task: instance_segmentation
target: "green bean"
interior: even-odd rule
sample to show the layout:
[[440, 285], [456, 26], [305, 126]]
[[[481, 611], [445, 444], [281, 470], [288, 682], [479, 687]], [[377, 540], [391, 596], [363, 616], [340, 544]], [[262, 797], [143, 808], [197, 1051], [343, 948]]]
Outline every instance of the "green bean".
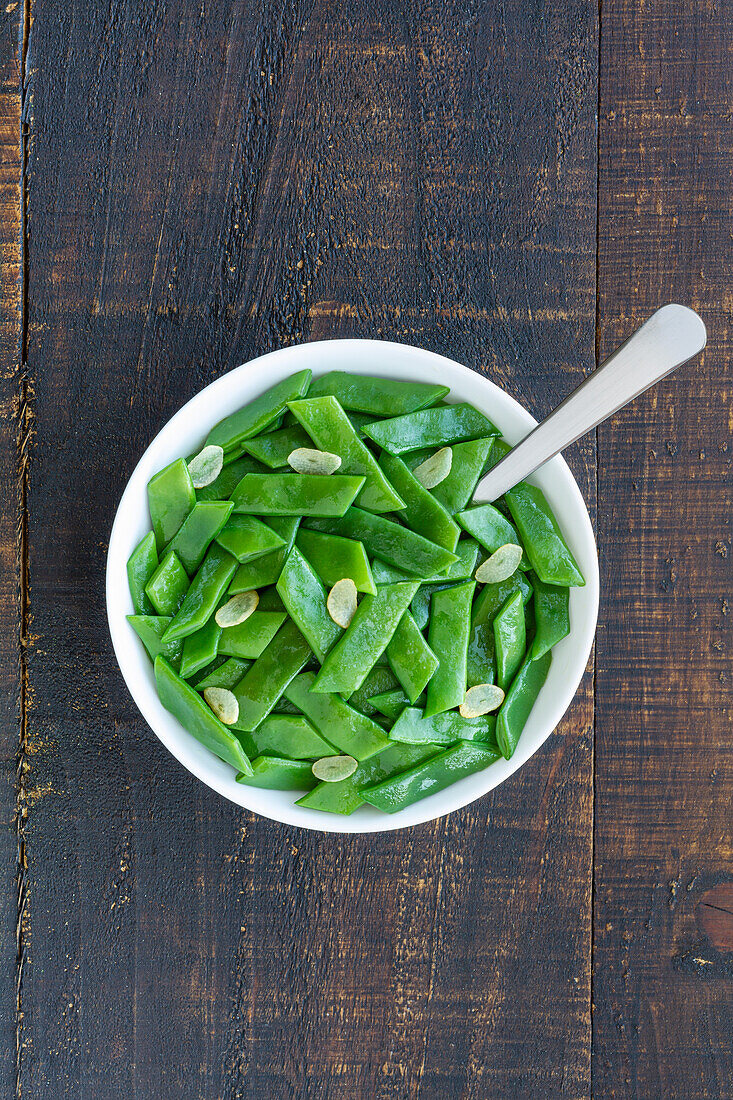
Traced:
[[269, 756], [260, 756], [252, 760], [252, 775], [240, 772], [236, 777], [237, 782], [259, 788], [289, 791], [296, 790], [309, 790], [317, 784], [309, 762]]
[[296, 538], [296, 544], [325, 585], [329, 589], [341, 579], [346, 578], [353, 580], [358, 592], [374, 594], [376, 590], [373, 575], [365, 549], [361, 542], [335, 535], [301, 529]]
[[235, 505], [235, 511], [266, 516], [343, 516], [364, 485], [366, 478], [335, 474], [329, 476], [291, 473], [282, 474], [273, 473], [269, 474], [246, 474], [230, 496]]
[[404, 502], [387, 479], [369, 450], [359, 437], [349, 419], [335, 398], [330, 395], [320, 398], [291, 402], [289, 407], [318, 448], [340, 456], [342, 461], [341, 474], [364, 475], [365, 481], [356, 502], [361, 508], [374, 512], [387, 512], [403, 507]]
[[438, 659], [425, 640], [413, 618], [407, 610], [402, 617], [386, 649], [387, 656], [390, 666], [400, 682], [410, 702], [414, 703], [421, 694], [438, 667]]
[[320, 662], [342, 634], [342, 629], [329, 615], [326, 605], [327, 593], [321, 581], [297, 547], [292, 548], [277, 583], [277, 590], [289, 614], [307, 641]]
[[470, 633], [471, 615], [471, 603], [476, 583], [471, 580], [433, 594], [428, 634], [429, 643], [439, 662], [439, 666], [428, 684], [425, 716], [429, 717], [460, 705], [465, 697], [467, 672], [467, 652]]
[[362, 790], [363, 800], [388, 813], [394, 813], [432, 794], [442, 790], [458, 780], [485, 768], [499, 759], [499, 754], [490, 746], [475, 742], [459, 741], [441, 753], [399, 775]]
[[141, 615], [148, 615], [153, 613], [154, 607], [145, 592], [145, 588], [155, 572], [159, 564], [154, 533], [150, 531], [141, 541], [134, 550], [127, 563], [127, 571], [128, 583], [135, 612]]
[[238, 514], [231, 517], [217, 537], [217, 542], [237, 559], [240, 564], [252, 561], [272, 552], [285, 545], [285, 539], [278, 534], [269, 526], [253, 516]]
[[284, 412], [288, 402], [306, 394], [311, 378], [311, 370], [303, 370], [284, 379], [244, 407], [217, 424], [206, 438], [206, 445], [219, 445], [227, 452], [234, 450], [238, 445], [260, 433]]
[[194, 685], [197, 691], [201, 692], [207, 687], [222, 687], [230, 689], [236, 686], [250, 666], [250, 661], [234, 658], [226, 658], [222, 656], [218, 658], [219, 663], [214, 668], [210, 668], [202, 678], [196, 681]]
[[251, 765], [238, 739], [213, 713], [197, 692], [178, 676], [163, 656], [155, 658], [154, 669], [158, 694], [163, 706], [172, 713], [185, 729], [217, 756], [245, 774], [250, 773]]
[[[492, 504], [483, 504], [464, 511], [456, 515], [457, 522], [470, 534], [491, 554], [506, 544], [522, 545], [519, 534], [514, 526]], [[520, 564], [522, 571], [530, 568], [526, 553]]]
[[364, 425], [364, 434], [390, 453], [397, 454], [425, 447], [435, 448], [465, 440], [481, 438], [499, 434], [498, 430], [485, 416], [468, 404], [457, 404], [428, 409]]
[[547, 653], [535, 661], [527, 657], [518, 672], [497, 715], [496, 738], [501, 753], [507, 759], [511, 758], [539, 693], [547, 677], [551, 661], [551, 654]]
[[493, 739], [496, 720], [495, 715], [486, 715], [474, 718], [463, 718], [455, 709], [431, 716], [427, 715], [420, 708], [408, 707], [401, 712], [390, 732], [391, 740], [408, 743], [422, 743], [426, 742], [447, 744], [462, 740], [476, 740], [487, 743]]
[[222, 630], [218, 648], [218, 652], [225, 656], [243, 659], [256, 659], [261, 655], [276, 635], [286, 618], [285, 613], [256, 610], [244, 621], [236, 626], [226, 627]]
[[363, 760], [387, 747], [390, 743], [381, 729], [373, 720], [350, 707], [337, 693], [316, 693], [313, 689], [316, 678], [312, 672], [304, 672], [291, 681], [285, 690], [286, 698], [300, 708], [322, 737], [337, 749], [352, 756], [357, 760]]
[[211, 542], [217, 537], [227, 521], [233, 509], [233, 503], [226, 501], [209, 501], [196, 503], [169, 545], [168, 549], [175, 552], [188, 575], [192, 576], [199, 567]]
[[184, 600], [189, 584], [188, 577], [175, 552], [171, 551], [163, 559], [146, 586], [145, 591], [153, 606], [159, 615], [174, 615]]
[[331, 371], [313, 380], [307, 396], [314, 398], [330, 395], [335, 397], [343, 408], [374, 416], [396, 415], [412, 412], [433, 404], [449, 393], [449, 387], [426, 383], [404, 382], [390, 379], [365, 376], [338, 371]]
[[300, 521], [300, 517], [274, 517], [269, 517], [268, 526], [285, 539], [285, 545], [277, 550], [239, 566], [232, 580], [229, 591], [231, 595], [275, 584], [279, 577], [288, 554], [293, 545]]
[[243, 455], [225, 465], [216, 480], [203, 488], [196, 490], [196, 496], [199, 501], [227, 500], [236, 486], [247, 473], [263, 473], [268, 469], [249, 455]]
[[196, 502], [195, 492], [186, 461], [181, 458], [170, 464], [151, 478], [147, 487], [149, 509], [158, 552], [162, 550], [177, 532]]
[[244, 445], [245, 450], [256, 459], [271, 468], [275, 469], [287, 466], [289, 456], [295, 449], [311, 446], [310, 436], [299, 426], [285, 428], [248, 440]]
[[236, 560], [215, 543], [213, 543], [187, 591], [183, 601], [164, 637], [165, 641], [181, 638], [193, 633], [206, 623], [226, 591], [237, 565]]
[[139, 615], [128, 615], [127, 620], [140, 638], [148, 654], [153, 662], [158, 655], [166, 657], [173, 666], [177, 667], [180, 661], [182, 642], [163, 643], [162, 638], [171, 620], [171, 616]]
[[233, 690], [239, 704], [239, 716], [234, 728], [250, 732], [256, 729], [274, 708], [290, 682], [308, 662], [311, 656], [310, 648], [300, 632], [291, 620], [287, 620], [260, 656]]
[[[370, 556], [379, 558], [412, 576], [430, 575], [447, 568], [457, 560], [457, 556], [405, 527], [386, 518], [352, 506], [343, 518], [328, 520], [328, 531], [361, 541]], [[307, 521], [305, 525], [308, 529], [322, 529], [318, 521]]]
[[521, 483], [505, 493], [505, 499], [518, 530], [533, 570], [544, 583], [565, 586], [583, 586], [585, 581], [575, 560], [564, 539], [549, 505], [540, 488], [526, 483]]
[[452, 463], [448, 476], [431, 490], [436, 500], [442, 504], [452, 515], [465, 509], [471, 498], [485, 467], [492, 449], [495, 437], [491, 436], [452, 445]]
[[378, 711], [371, 703], [371, 697], [382, 692], [389, 691], [399, 686], [399, 682], [388, 664], [382, 665], [377, 662], [367, 675], [359, 688], [349, 696], [347, 700], [352, 707], [372, 717], [376, 716]]
[[445, 508], [434, 497], [413, 475], [400, 457], [384, 452], [380, 459], [381, 468], [389, 479], [405, 502], [404, 507], [399, 509], [410, 529], [451, 552], [455, 550], [460, 533], [460, 529]]
[[197, 673], [209, 665], [217, 655], [217, 648], [222, 630], [212, 617], [206, 624], [194, 633], [184, 638], [181, 662], [179, 673], [182, 679], [189, 680]]
[[531, 660], [536, 660], [549, 652], [552, 647], [569, 634], [570, 627], [569, 618], [569, 592], [567, 587], [557, 587], [546, 584], [534, 575], [532, 581], [534, 589], [534, 606], [536, 625], [536, 632], [531, 650]]
[[337, 783], [320, 783], [310, 792], [297, 801], [297, 805], [313, 809], [345, 815], [353, 813], [364, 801], [360, 792], [363, 787], [375, 784], [399, 774], [421, 762], [435, 756], [443, 747], [439, 745], [410, 745], [392, 744], [368, 759], [360, 763], [352, 776]]
[[[395, 690], [383, 692], [372, 696], [369, 701], [373, 708], [393, 723], [397, 720], [402, 712], [412, 704], [403, 690], [400, 688]], [[422, 695], [413, 701], [420, 711], [424, 706], [425, 697]]]
[[388, 585], [378, 588], [377, 594], [364, 596], [349, 627], [327, 655], [314, 684], [314, 692], [337, 692], [348, 696], [360, 686], [379, 655], [384, 651], [418, 587], [417, 582]]
[[239, 737], [248, 756], [252, 759], [261, 755], [278, 756], [301, 760], [312, 760], [333, 754], [333, 747], [318, 734], [315, 728], [303, 714], [278, 713], [273, 712], [259, 724], [256, 730], [249, 732], [240, 732]]
[[526, 630], [524, 608], [522, 593], [518, 590], [509, 596], [496, 615], [493, 621], [498, 686], [505, 690], [516, 674], [525, 656], [526, 644]]

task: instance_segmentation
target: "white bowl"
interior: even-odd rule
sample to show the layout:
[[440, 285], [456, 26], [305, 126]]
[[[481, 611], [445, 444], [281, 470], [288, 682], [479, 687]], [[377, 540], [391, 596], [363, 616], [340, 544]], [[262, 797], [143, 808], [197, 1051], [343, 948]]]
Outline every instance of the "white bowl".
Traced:
[[297, 793], [263, 790], [236, 783], [234, 770], [198, 743], [161, 704], [156, 693], [152, 664], [125, 616], [133, 611], [126, 578], [126, 559], [150, 527], [145, 486], [152, 475], [177, 457], [196, 452], [212, 426], [291, 373], [310, 367], [315, 376], [334, 369], [451, 386], [450, 400], [470, 402], [497, 423], [508, 442], [517, 442], [537, 422], [513, 399], [481, 375], [445, 357], [407, 345], [369, 340], [339, 340], [309, 343], [275, 351], [236, 368], [201, 391], [173, 416], [151, 443], [132, 474], [120, 502], [111, 534], [107, 563], [106, 596], [109, 625], [116, 657], [128, 688], [141, 713], [160, 740], [185, 767], [207, 785], [236, 804], [283, 823], [323, 831], [347, 833], [388, 831], [425, 822], [468, 804], [506, 780], [544, 743], [562, 718], [582, 679], [594, 637], [598, 607], [598, 560], [593, 531], [583, 498], [563, 458], [556, 457], [531, 479], [544, 490], [586, 580], [586, 587], [570, 589], [570, 635], [554, 648], [550, 671], [511, 760], [503, 760], [391, 816], [366, 805], [344, 818], [296, 806]]

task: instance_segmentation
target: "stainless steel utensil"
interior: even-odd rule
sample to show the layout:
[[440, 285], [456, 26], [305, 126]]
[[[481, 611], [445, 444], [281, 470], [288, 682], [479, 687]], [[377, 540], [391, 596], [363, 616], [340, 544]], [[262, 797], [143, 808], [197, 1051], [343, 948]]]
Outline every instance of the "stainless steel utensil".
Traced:
[[591, 374], [552, 412], [502, 459], [478, 484], [472, 501], [478, 503], [495, 500], [573, 442], [591, 430], [704, 349], [707, 337], [704, 323], [692, 309], [676, 304], [669, 304], [659, 309], [600, 366]]

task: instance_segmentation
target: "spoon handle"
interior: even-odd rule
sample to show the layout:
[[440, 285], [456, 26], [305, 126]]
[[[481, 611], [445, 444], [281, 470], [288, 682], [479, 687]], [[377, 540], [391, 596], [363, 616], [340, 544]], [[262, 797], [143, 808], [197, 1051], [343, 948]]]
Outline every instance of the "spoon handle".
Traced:
[[669, 304], [659, 309], [611, 355], [609, 359], [588, 376], [555, 410], [519, 443], [478, 483], [473, 500], [478, 503], [496, 499], [570, 444], [591, 430], [702, 350], [706, 343], [706, 329], [700, 317], [689, 308], [676, 304]]

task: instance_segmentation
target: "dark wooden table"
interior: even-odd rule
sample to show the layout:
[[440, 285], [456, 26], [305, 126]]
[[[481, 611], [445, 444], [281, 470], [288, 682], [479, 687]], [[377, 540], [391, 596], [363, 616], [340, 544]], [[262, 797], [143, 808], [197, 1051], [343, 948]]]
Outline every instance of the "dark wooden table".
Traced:
[[[733, 6], [730, 0], [498, 0], [13, 0], [2, 7], [0, 396], [5, 426], [0, 446], [2, 795], [0, 1005], [2, 1095], [30, 1100], [235, 1100], [505, 1100], [509, 1098], [733, 1098], [733, 743], [731, 737], [731, 370], [733, 299]], [[603, 586], [596, 654], [568, 716], [542, 750], [504, 786], [461, 812], [401, 834], [337, 838], [277, 826], [227, 804], [191, 777], [161, 747], [132, 704], [114, 662], [104, 616], [105, 545], [123, 484], [150, 438], [191, 394], [233, 366], [271, 348], [324, 337], [375, 336], [436, 349], [488, 375], [541, 417], [657, 305], [674, 299], [699, 308], [711, 332], [707, 353], [568, 453], [596, 523]]]

